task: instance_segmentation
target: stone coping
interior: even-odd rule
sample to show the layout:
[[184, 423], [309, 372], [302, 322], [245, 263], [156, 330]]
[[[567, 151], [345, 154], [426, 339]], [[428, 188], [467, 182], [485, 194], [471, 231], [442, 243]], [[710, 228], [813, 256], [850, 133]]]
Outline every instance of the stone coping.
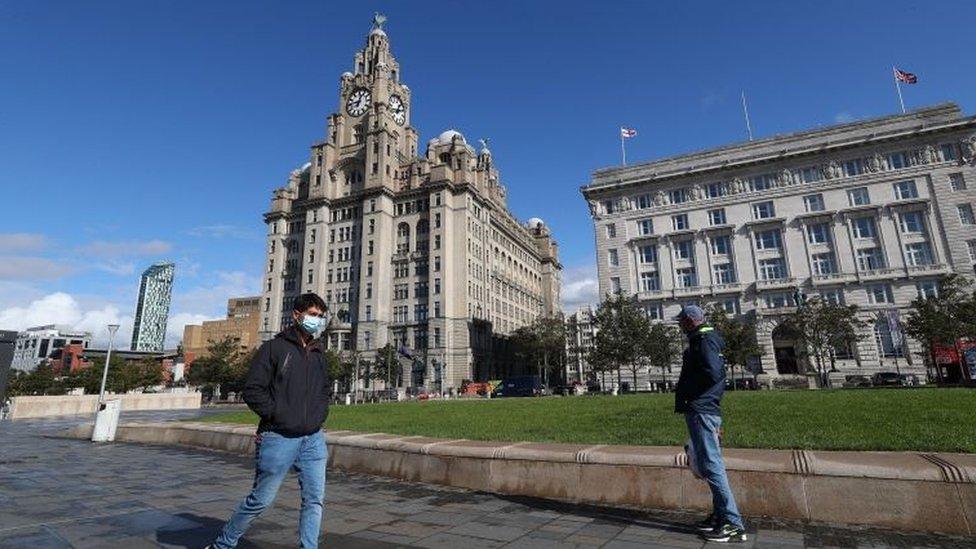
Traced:
[[[327, 432], [331, 468], [503, 494], [528, 496], [583, 503], [664, 509], [709, 509], [711, 500], [705, 483], [692, 477], [683, 448], [671, 447], [476, 441], [336, 430]], [[726, 466], [742, 512], [747, 515], [879, 526], [905, 530], [976, 534], [976, 454], [732, 449], [723, 450]], [[255, 426], [197, 422], [145, 422], [120, 424], [116, 438], [120, 441], [191, 446], [245, 454], [254, 452]], [[62, 434], [71, 438], [90, 438], [92, 425], [80, 425]]]

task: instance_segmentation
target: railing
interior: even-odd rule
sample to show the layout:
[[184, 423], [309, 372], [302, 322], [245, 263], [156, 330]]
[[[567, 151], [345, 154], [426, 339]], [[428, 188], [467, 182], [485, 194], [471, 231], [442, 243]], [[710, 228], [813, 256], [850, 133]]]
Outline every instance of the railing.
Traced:
[[811, 276], [812, 284], [828, 284], [833, 283], [846, 282], [854, 279], [854, 275], [847, 273], [833, 272], [835, 273], [827, 273], [815, 274]]
[[712, 286], [713, 293], [736, 292], [741, 291], [742, 287], [742, 284], [738, 282], [732, 282], [730, 283], [716, 284]]
[[945, 271], [948, 267], [944, 264], [936, 264], [921, 265], [913, 265], [907, 267], [909, 274], [924, 274], [939, 273]]
[[690, 287], [685, 287], [675, 288], [673, 291], [675, 295], [685, 295], [705, 293], [709, 288], [702, 286], [692, 286]]
[[859, 275], [861, 279], [876, 279], [892, 277], [898, 275], [899, 269], [888, 267], [881, 268], [864, 271], [862, 271]]
[[756, 281], [756, 289], [767, 289], [788, 287], [792, 287], [796, 285], [796, 279], [792, 277], [786, 277], [786, 278], [759, 280]]

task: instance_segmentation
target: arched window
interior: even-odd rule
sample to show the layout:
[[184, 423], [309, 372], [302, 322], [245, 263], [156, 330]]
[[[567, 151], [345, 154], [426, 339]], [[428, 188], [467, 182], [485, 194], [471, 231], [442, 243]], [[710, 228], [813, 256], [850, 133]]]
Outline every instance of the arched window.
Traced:
[[874, 323], [874, 334], [880, 356], [884, 358], [900, 358], [904, 357], [904, 346], [903, 341], [898, 341], [901, 339], [900, 334], [893, 334], [886, 319], [880, 318]]
[[398, 226], [397, 231], [397, 253], [400, 254], [408, 253], [410, 248], [410, 228], [409, 224], [405, 222], [401, 222]]

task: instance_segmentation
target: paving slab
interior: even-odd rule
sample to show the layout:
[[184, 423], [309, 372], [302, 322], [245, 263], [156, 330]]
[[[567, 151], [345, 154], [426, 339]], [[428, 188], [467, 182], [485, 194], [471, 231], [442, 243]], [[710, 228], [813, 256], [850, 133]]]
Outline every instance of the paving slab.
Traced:
[[[28, 549], [110, 547], [133, 548], [149, 547], [198, 548], [210, 542], [253, 483], [253, 458], [186, 448], [117, 443], [100, 445], [45, 436], [87, 420], [77, 418], [0, 423], [0, 548]], [[332, 549], [389, 549], [400, 547], [491, 549], [498, 547], [529, 549], [567, 548], [710, 547], [688, 526], [702, 517], [695, 514], [612, 509], [482, 493], [384, 478], [329, 471], [321, 546]], [[750, 520], [750, 548], [795, 547], [974, 547], [972, 539], [768, 520]], [[286, 480], [273, 506], [257, 519], [239, 546], [243, 549], [291, 547], [296, 546], [300, 495], [295, 477]], [[191, 418], [207, 411], [126, 414], [123, 421]]]

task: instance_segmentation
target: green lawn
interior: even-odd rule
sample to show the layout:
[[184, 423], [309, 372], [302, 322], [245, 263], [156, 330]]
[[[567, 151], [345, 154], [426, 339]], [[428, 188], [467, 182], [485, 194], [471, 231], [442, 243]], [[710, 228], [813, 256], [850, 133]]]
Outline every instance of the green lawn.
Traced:
[[[884, 389], [854, 390], [728, 392], [724, 401], [725, 446], [746, 448], [786, 448], [848, 450], [908, 450], [976, 453], [976, 389]], [[680, 445], [685, 439], [683, 418], [672, 413], [673, 395], [642, 395], [569, 397], [390, 403], [332, 407], [327, 422], [328, 429], [485, 440], [647, 445]], [[256, 423], [256, 416], [248, 411], [209, 416], [206, 421]]]

